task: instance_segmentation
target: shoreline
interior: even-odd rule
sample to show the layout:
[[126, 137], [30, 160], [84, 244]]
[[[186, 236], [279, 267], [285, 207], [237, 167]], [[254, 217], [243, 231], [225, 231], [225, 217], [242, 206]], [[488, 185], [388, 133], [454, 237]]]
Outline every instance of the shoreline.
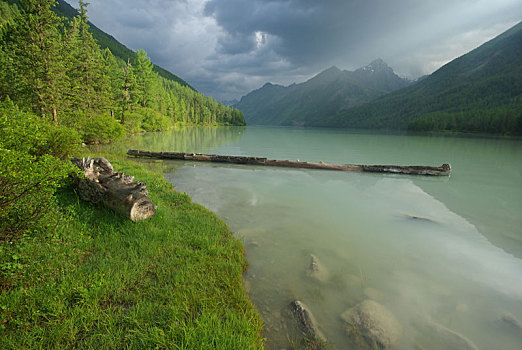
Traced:
[[114, 154], [105, 154], [117, 170], [130, 174], [147, 183], [150, 197], [158, 207], [156, 215], [147, 221], [134, 223], [106, 209], [79, 200], [71, 187], [61, 190], [57, 197], [60, 206], [69, 218], [55, 232], [54, 236], [43, 239], [25, 238], [17, 242], [15, 255], [22, 268], [2, 273], [2, 291], [0, 297], [0, 347], [5, 349], [42, 347], [105, 348], [209, 348], [207, 347], [263, 349], [262, 324], [259, 314], [246, 294], [242, 277], [248, 266], [242, 242], [234, 236], [225, 222], [203, 206], [192, 202], [188, 195], [175, 191], [162, 174]]

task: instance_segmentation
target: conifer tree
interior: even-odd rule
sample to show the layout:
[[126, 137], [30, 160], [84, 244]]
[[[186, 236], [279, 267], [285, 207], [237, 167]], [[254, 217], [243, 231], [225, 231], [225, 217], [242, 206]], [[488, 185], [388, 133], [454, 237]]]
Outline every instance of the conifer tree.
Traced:
[[121, 124], [125, 124], [125, 113], [133, 108], [137, 100], [135, 97], [136, 93], [136, 80], [134, 74], [133, 68], [130, 62], [129, 58], [125, 67], [123, 70], [123, 83], [121, 87], [119, 100], [122, 112], [121, 117]]
[[141, 49], [137, 51], [137, 56], [136, 63], [133, 68], [133, 72], [136, 78], [136, 96], [138, 104], [142, 107], [154, 107], [156, 94], [157, 93], [155, 83], [157, 80], [157, 74], [153, 70], [153, 66], [145, 51]]
[[16, 82], [10, 94], [19, 101], [24, 101], [32, 108], [34, 112], [45, 118], [58, 123], [57, 113], [62, 101], [60, 91], [63, 87], [65, 78], [62, 51], [62, 43], [59, 28], [62, 24], [60, 19], [52, 10], [56, 0], [19, 0], [22, 9], [21, 14], [14, 23], [6, 39], [6, 49], [13, 65], [13, 70], [16, 77]]
[[96, 114], [100, 113], [109, 107], [109, 99], [110, 85], [108, 77], [108, 69], [103, 59], [101, 50], [89, 31], [89, 27], [87, 13], [87, 7], [88, 3], [80, 0], [79, 15], [72, 20], [69, 32], [67, 36], [67, 42], [66, 46], [68, 55], [67, 60], [68, 65], [69, 89], [72, 110], [81, 111], [91, 117]]

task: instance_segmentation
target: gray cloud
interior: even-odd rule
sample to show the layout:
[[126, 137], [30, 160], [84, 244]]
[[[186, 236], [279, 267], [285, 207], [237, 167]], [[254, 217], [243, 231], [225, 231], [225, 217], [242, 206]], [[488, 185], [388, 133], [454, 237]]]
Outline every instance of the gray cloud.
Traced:
[[282, 84], [302, 81], [332, 65], [347, 69], [355, 69], [378, 57], [382, 58], [400, 74], [412, 78], [431, 73], [445, 63], [461, 55], [497, 35], [522, 19], [522, 9], [519, 0], [320, 0], [104, 0], [92, 0], [89, 9], [91, 21], [133, 49], [145, 48], [154, 62], [182, 77], [200, 91], [220, 99], [236, 98], [269, 81]]

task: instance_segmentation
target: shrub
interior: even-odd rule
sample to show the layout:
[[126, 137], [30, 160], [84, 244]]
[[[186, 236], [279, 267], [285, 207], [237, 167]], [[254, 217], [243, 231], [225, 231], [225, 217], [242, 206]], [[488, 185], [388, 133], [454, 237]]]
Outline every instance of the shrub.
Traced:
[[147, 131], [158, 131], [167, 130], [172, 124], [171, 119], [157, 111], [153, 110], [149, 108], [144, 108], [140, 110], [142, 111], [144, 118], [143, 116], [142, 128]]
[[47, 136], [41, 146], [41, 154], [49, 154], [63, 160], [69, 159], [71, 154], [78, 154], [81, 141], [79, 134], [76, 130], [63, 126], [51, 126], [48, 130]]
[[134, 134], [143, 131], [141, 127], [143, 119], [141, 113], [137, 112], [127, 112], [125, 116], [125, 122], [124, 126], [127, 131], [128, 134]]
[[54, 201], [53, 194], [70, 172], [75, 171], [71, 163], [60, 159], [66, 159], [78, 146], [79, 140], [77, 132], [66, 127], [58, 127], [48, 123], [30, 113], [23, 112], [10, 101], [6, 101], [0, 104], [0, 240], [12, 239], [22, 233], [35, 229], [44, 230], [46, 226], [52, 225], [59, 216], [50, 213], [58, 211]]
[[53, 156], [47, 155], [37, 158], [27, 153], [0, 148], [0, 240], [12, 239], [24, 232], [35, 230], [44, 231], [46, 227], [51, 226], [56, 222], [57, 215], [50, 215], [57, 210], [53, 195], [55, 191], [72, 170], [72, 165], [68, 162], [64, 162]]
[[109, 116], [99, 115], [91, 117], [84, 117], [82, 122], [81, 135], [84, 142], [93, 144], [104, 143], [108, 143], [123, 137], [125, 133], [123, 126], [116, 120]]
[[65, 126], [57, 126], [46, 121], [30, 113], [22, 111], [9, 100], [0, 103], [0, 147], [4, 149], [20, 151], [37, 157], [47, 154], [52, 155], [61, 159], [66, 159], [72, 154], [77, 153], [80, 142], [80, 137], [76, 131]]

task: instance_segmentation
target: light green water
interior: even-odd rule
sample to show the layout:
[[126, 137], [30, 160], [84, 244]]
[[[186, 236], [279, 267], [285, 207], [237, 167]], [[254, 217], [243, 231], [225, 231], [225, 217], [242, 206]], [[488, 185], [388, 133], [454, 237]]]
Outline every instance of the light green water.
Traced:
[[[449, 162], [453, 170], [450, 178], [439, 178], [225, 165], [174, 161], [164, 161], [165, 175], [179, 191], [185, 191], [196, 201], [217, 212], [244, 241], [250, 266], [245, 278], [250, 296], [265, 320], [268, 349], [289, 347], [281, 311], [291, 300], [299, 299], [309, 306], [333, 349], [346, 349], [351, 345], [340, 317], [341, 313], [365, 299], [375, 300], [389, 309], [402, 325], [402, 334], [397, 349], [430, 349], [451, 348], [451, 338], [456, 348], [463, 348], [463, 340], [434, 326], [434, 322], [462, 335], [482, 349], [522, 349], [522, 330], [501, 318], [508, 313], [522, 321], [522, 140], [505, 139], [413, 136], [362, 133], [338, 130], [249, 127], [245, 128], [190, 128], [167, 133], [143, 135], [130, 140], [138, 149], [261, 156], [277, 159], [361, 164], [438, 165]], [[321, 282], [309, 276], [310, 254], [317, 256], [327, 273]]]

